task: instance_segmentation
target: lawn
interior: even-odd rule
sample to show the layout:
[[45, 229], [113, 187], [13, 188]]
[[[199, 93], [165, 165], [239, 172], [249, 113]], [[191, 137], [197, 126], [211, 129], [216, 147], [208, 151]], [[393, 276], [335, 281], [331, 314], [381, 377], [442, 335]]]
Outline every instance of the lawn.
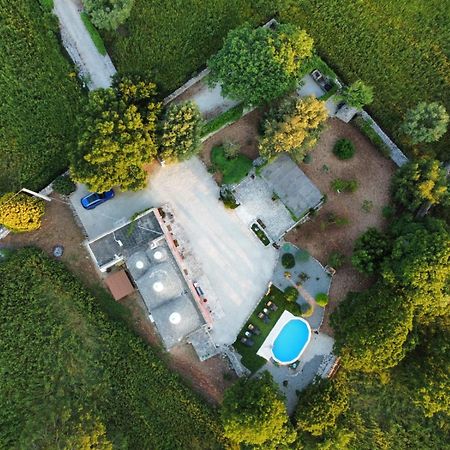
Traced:
[[[268, 294], [263, 297], [248, 320], [239, 334], [237, 340], [233, 345], [238, 352], [242, 357], [242, 363], [253, 373], [262, 367], [267, 361], [263, 358], [257, 355], [256, 353], [268, 335], [279, 318], [285, 309], [298, 316], [300, 312], [298, 305], [294, 303], [287, 302], [285, 298], [285, 294], [276, 287], [272, 285]], [[261, 330], [261, 334], [251, 336], [254, 343], [253, 347], [248, 347], [242, 344], [240, 340], [250, 323], [256, 326]], [[268, 301], [273, 301], [278, 307], [277, 311], [270, 312], [270, 322], [266, 324], [256, 316], [262, 311]]]
[[41, 189], [67, 168], [69, 152], [76, 146], [77, 134], [76, 120], [81, 108], [82, 94], [73, 68], [63, 55], [58, 38], [59, 31], [55, 17], [44, 11], [36, 1], [22, 0], [13, 1], [0, 0], [1, 19], [0, 24], [0, 89], [2, 96], [0, 107], [0, 192], [11, 191], [24, 187], [36, 190]]
[[235, 184], [242, 180], [249, 172], [252, 167], [252, 160], [245, 155], [239, 154], [234, 158], [228, 159], [225, 155], [223, 146], [213, 147], [211, 154], [211, 161], [213, 165], [222, 175], [222, 184]]
[[[450, 112], [450, 63], [449, 59], [450, 25], [450, 4], [448, 0], [395, 0], [361, 0], [357, 2], [350, 0], [330, 0], [325, 3], [320, 0], [307, 0], [300, 2], [292, 2], [288, 8], [280, 13], [280, 19], [289, 22], [293, 22], [306, 29], [313, 38], [318, 52], [346, 82], [352, 82], [360, 78], [374, 87], [375, 101], [368, 109], [379, 123], [392, 137], [396, 138], [396, 132], [406, 110], [421, 101], [441, 101]], [[448, 160], [450, 145], [450, 132], [445, 137], [430, 147], [435, 150], [442, 160]], [[397, 137], [397, 141], [403, 145], [407, 144]], [[412, 153], [411, 148], [406, 146], [406, 150]]]
[[181, 85], [195, 72], [205, 66], [207, 59], [219, 49], [228, 31], [245, 22], [249, 22], [255, 26], [263, 23], [273, 16], [276, 7], [267, 0], [212, 0], [208, 1], [188, 0], [181, 2], [177, 0], [136, 0], [130, 18], [117, 31], [103, 34], [110, 55], [118, 71], [147, 74], [157, 83], [162, 94], [166, 95]]
[[103, 41], [99, 33], [90, 20], [89, 16], [84, 12], [81, 12], [80, 15], [83, 22], [86, 28], [89, 33], [94, 44], [101, 55], [106, 55], [106, 49]]

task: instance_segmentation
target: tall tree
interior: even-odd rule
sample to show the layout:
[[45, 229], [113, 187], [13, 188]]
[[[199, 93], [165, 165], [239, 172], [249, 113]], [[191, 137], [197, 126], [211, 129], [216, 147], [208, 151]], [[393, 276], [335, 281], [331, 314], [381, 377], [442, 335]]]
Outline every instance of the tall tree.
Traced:
[[39, 229], [41, 225], [41, 220], [45, 211], [44, 201], [35, 197], [31, 197], [21, 193], [17, 194], [13, 193], [9, 193], [0, 197], [0, 224], [12, 231], [17, 232], [24, 232], [33, 231]]
[[324, 124], [328, 117], [328, 112], [324, 102], [318, 100], [314, 97], [301, 98], [287, 98], [269, 112], [268, 116], [263, 125], [264, 129], [264, 134], [260, 140], [259, 147], [260, 152], [263, 156], [268, 157], [284, 152], [292, 153], [297, 159], [301, 159], [312, 146], [316, 143]]
[[373, 103], [373, 91], [372, 87], [367, 85], [361, 80], [357, 80], [349, 86], [345, 88], [340, 96], [340, 98], [348, 104], [348, 105], [357, 109], [362, 109], [363, 106]]
[[450, 203], [450, 192], [448, 185], [447, 172], [439, 161], [431, 159], [419, 159], [408, 163], [402, 166], [396, 173], [392, 182], [392, 193], [394, 200], [409, 211], [414, 212], [420, 207], [423, 202], [430, 202], [431, 205], [436, 205], [440, 203], [446, 204]]
[[196, 104], [192, 102], [188, 102], [183, 104], [174, 104], [169, 106], [164, 118], [162, 128], [162, 135], [160, 141], [160, 150], [162, 158], [167, 161], [182, 160], [186, 160], [200, 151], [201, 117], [199, 110]]
[[226, 391], [223, 402], [221, 412], [225, 436], [233, 443], [239, 445], [275, 449], [293, 442], [296, 438], [296, 434], [289, 420], [283, 398], [269, 373], [265, 371], [260, 378], [242, 379]]
[[253, 29], [248, 26], [242, 26], [229, 32], [222, 48], [207, 62], [210, 69], [209, 80], [211, 84], [221, 83], [223, 95], [250, 105], [257, 105], [269, 102], [294, 88], [300, 76], [300, 70], [303, 60], [312, 54], [313, 42], [306, 32], [291, 25], [278, 25], [276, 29], [262, 28]]
[[408, 136], [413, 144], [424, 143], [429, 143], [437, 141], [445, 134], [449, 120], [449, 116], [444, 106], [436, 102], [429, 103], [421, 102], [414, 108], [412, 108], [407, 111], [403, 122], [400, 128], [401, 132]]
[[71, 173], [73, 179], [78, 182], [85, 183], [91, 191], [104, 192], [115, 186], [119, 186], [124, 190], [138, 190], [146, 186], [146, 173], [143, 168], [144, 163], [148, 163], [154, 159], [157, 153], [157, 148], [155, 132], [157, 120], [161, 105], [153, 100], [157, 89], [153, 83], [137, 79], [124, 78], [116, 80], [112, 88], [106, 89], [101, 89], [91, 92], [83, 120], [82, 131], [77, 150], [72, 156]]
[[84, 7], [91, 18], [93, 24], [100, 29], [111, 30], [115, 30], [120, 25], [126, 21], [130, 14], [135, 0], [84, 0], [83, 3]]

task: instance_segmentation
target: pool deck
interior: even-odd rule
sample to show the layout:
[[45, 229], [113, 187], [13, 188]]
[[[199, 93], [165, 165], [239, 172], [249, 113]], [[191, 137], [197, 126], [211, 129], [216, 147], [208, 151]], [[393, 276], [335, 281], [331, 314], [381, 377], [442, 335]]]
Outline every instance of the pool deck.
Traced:
[[[307, 342], [304, 346], [300, 353], [293, 362], [299, 358], [300, 358], [308, 346], [311, 338], [311, 330], [308, 323], [303, 319], [294, 315], [288, 311], [285, 310], [280, 317], [270, 332], [257, 352], [257, 355], [260, 356], [269, 361], [275, 359], [272, 352], [273, 343], [278, 336], [280, 332], [283, 328], [289, 321], [293, 319], [297, 320], [301, 320], [306, 323], [309, 329], [309, 336]], [[280, 362], [278, 363], [287, 365], [292, 362], [284, 363]]]

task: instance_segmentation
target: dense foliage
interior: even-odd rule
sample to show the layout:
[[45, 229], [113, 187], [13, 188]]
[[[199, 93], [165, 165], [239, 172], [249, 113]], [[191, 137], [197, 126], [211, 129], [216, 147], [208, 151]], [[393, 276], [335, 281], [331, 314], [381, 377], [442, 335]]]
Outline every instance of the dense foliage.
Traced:
[[270, 102], [293, 89], [300, 76], [300, 68], [303, 60], [312, 54], [313, 41], [305, 32], [291, 25], [280, 25], [273, 29], [260, 27], [256, 28], [245, 25], [229, 32], [223, 46], [208, 62], [210, 72], [208, 80], [211, 85], [220, 82], [222, 90], [222, 95], [242, 102], [248, 105], [258, 105]]
[[57, 36], [58, 30], [56, 19], [42, 8], [37, 1], [23, 0], [12, 1], [0, 0], [0, 90], [2, 98], [0, 104], [0, 193], [19, 189], [25, 187], [36, 190], [45, 186], [68, 165], [68, 155], [76, 144], [77, 129], [75, 120], [80, 110], [81, 93], [72, 68], [62, 54]]
[[123, 78], [115, 81], [113, 88], [95, 90], [90, 93], [83, 117], [82, 131], [77, 150], [72, 156], [71, 173], [73, 179], [78, 182], [85, 183], [92, 192], [104, 192], [115, 186], [119, 186], [124, 190], [135, 190], [142, 189], [146, 184], [146, 173], [142, 165], [151, 161], [157, 154], [156, 131], [158, 114], [160, 110], [160, 104], [154, 101], [156, 87], [153, 83], [137, 79]]
[[295, 265], [295, 258], [293, 254], [291, 253], [284, 253], [281, 258], [281, 262], [284, 268], [289, 269], [293, 268]]
[[429, 103], [421, 102], [416, 107], [409, 109], [406, 113], [405, 118], [401, 126], [401, 131], [410, 139], [412, 144], [424, 143], [428, 143], [437, 141], [445, 134], [449, 120], [449, 116], [445, 108], [436, 102]]
[[153, 350], [121, 323], [108, 318], [99, 307], [99, 302], [59, 263], [51, 260], [36, 249], [24, 249], [0, 264], [0, 306], [1, 310], [0, 335], [2, 346], [0, 354], [0, 423], [0, 440], [2, 448], [83, 448], [110, 449], [112, 443], [116, 449], [212, 449], [221, 448], [220, 428], [213, 411], [206, 407], [159, 358]]
[[362, 109], [362, 107], [372, 103], [373, 101], [373, 91], [372, 87], [368, 86], [363, 82], [361, 80], [357, 80], [349, 86], [345, 87], [339, 97], [342, 100], [350, 106], [358, 109]]
[[311, 96], [304, 98], [288, 98], [272, 108], [263, 124], [264, 132], [259, 144], [259, 149], [262, 156], [269, 157], [284, 152], [291, 153], [297, 160], [301, 160], [308, 150], [316, 143], [324, 124], [328, 117], [328, 113], [325, 103]]
[[168, 161], [185, 160], [199, 152], [200, 148], [201, 120], [201, 115], [195, 102], [188, 102], [183, 104], [174, 104], [170, 105], [165, 115], [163, 122], [160, 143], [160, 150], [162, 158]]
[[334, 144], [333, 148], [333, 152], [339, 159], [344, 160], [350, 159], [354, 156], [355, 152], [355, 148], [353, 144], [349, 139], [343, 138], [341, 139], [340, 139]]
[[180, 1], [176, 0], [136, 0], [129, 18], [117, 33], [104, 33], [109, 52], [116, 66], [119, 71], [150, 75], [160, 88], [163, 94], [168, 94], [182, 84], [195, 72], [204, 66], [207, 59], [221, 47], [228, 31], [247, 21], [255, 26], [263, 23], [272, 17], [281, 0], [211, 0], [207, 1], [187, 0]]
[[299, 296], [299, 293], [296, 287], [294, 286], [289, 286], [285, 288], [284, 292], [286, 301], [288, 302], [295, 303], [297, 300]]
[[245, 446], [260, 447], [266, 449], [277, 449], [281, 445], [286, 445], [293, 442], [296, 436], [288, 417], [283, 397], [280, 393], [269, 372], [264, 372], [259, 378], [241, 379], [225, 392], [221, 413], [225, 436], [233, 443]]
[[85, 9], [91, 18], [93, 24], [100, 29], [110, 30], [114, 30], [128, 18], [134, 5], [134, 0], [84, 0], [83, 3]]
[[23, 194], [8, 193], [0, 197], [0, 224], [12, 231], [17, 232], [25, 232], [40, 229], [42, 216], [44, 215], [45, 209], [44, 201], [38, 198]]
[[71, 179], [69, 175], [62, 175], [58, 177], [57, 177], [52, 184], [53, 190], [63, 195], [69, 195], [76, 190], [76, 185]]
[[428, 159], [419, 159], [410, 162], [402, 166], [396, 173], [393, 179], [392, 188], [393, 199], [404, 208], [414, 213], [424, 202], [429, 202], [432, 206], [441, 203], [446, 204], [450, 204], [450, 190], [448, 186], [447, 173], [438, 160]]
[[[343, 79], [348, 84], [360, 78], [373, 87], [376, 95], [369, 109], [379, 123], [391, 136], [395, 134], [407, 110], [421, 101], [433, 102], [439, 99], [450, 111], [450, 79], [448, 75], [448, 42], [450, 42], [450, 10], [448, 1], [430, 0], [425, 2], [405, 0], [379, 0], [375, 2], [371, 0], [361, 0], [357, 2], [350, 0], [304, 0], [300, 1], [287, 1], [280, 11], [280, 20], [294, 23], [305, 29], [313, 38], [318, 51]], [[443, 160], [449, 159], [450, 137], [448, 133], [443, 139], [428, 149], [438, 155]], [[399, 144], [408, 144], [404, 139]], [[407, 145], [406, 149], [412, 151]]]

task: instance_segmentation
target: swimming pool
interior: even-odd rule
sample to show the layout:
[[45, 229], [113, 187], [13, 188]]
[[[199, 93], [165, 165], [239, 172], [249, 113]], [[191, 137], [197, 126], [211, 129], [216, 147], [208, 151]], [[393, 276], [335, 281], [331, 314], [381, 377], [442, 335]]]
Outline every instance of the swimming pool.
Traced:
[[309, 342], [311, 335], [311, 330], [309, 324], [302, 318], [295, 317], [289, 320], [283, 327], [274, 341], [272, 349], [272, 353], [273, 357], [278, 363], [286, 365], [295, 362], [302, 354]]

